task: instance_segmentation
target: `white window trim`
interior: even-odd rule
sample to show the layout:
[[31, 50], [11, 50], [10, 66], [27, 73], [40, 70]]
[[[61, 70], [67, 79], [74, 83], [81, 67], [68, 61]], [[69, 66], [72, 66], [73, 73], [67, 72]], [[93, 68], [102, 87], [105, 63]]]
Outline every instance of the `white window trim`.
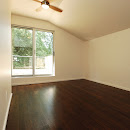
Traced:
[[[12, 52], [11, 57], [11, 74], [13, 78], [17, 78], [32, 77], [50, 77], [55, 76], [55, 48], [54, 39], [55, 31], [54, 30], [50, 30], [38, 28], [25, 26], [13, 24], [12, 23], [11, 28], [15, 27], [18, 28], [30, 29], [34, 32], [32, 32], [33, 38], [32, 40], [33, 44], [33, 71], [32, 75], [12, 75], [13, 65], [13, 60], [12, 56], [13, 52], [11, 48], [11, 54]], [[53, 67], [52, 65], [53, 69], [51, 70], [53, 70], [52, 74], [35, 74], [35, 60], [36, 56], [35, 58], [36, 52], [36, 45], [35, 41], [36, 43], [35, 38], [35, 31], [36, 31], [51, 32], [53, 35]], [[11, 37], [12, 39], [12, 34]], [[12, 47], [12, 44], [11, 45]]]

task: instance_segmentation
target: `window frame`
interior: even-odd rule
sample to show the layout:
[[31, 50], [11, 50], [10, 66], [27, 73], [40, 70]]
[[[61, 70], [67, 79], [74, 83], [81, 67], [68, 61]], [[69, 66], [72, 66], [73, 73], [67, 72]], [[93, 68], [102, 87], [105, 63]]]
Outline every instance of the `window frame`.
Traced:
[[[11, 76], [14, 77], [38, 77], [38, 76], [42, 77], [46, 77], [55, 76], [55, 49], [54, 40], [55, 32], [54, 30], [50, 30], [39, 28], [25, 26], [13, 24], [11, 25], [11, 29], [13, 28], [17, 28], [30, 29], [32, 30], [32, 41], [33, 55], [32, 53], [33, 58], [32, 73], [32, 75], [14, 75], [12, 74], [13, 68], [13, 59], [12, 55], [13, 53], [13, 49], [12, 49], [11, 50]], [[36, 61], [35, 63], [36, 59], [35, 61], [36, 57], [36, 46], [35, 33], [36, 31], [51, 32], [53, 35], [53, 63], [52, 70], [52, 74], [35, 74], [35, 67]], [[12, 48], [12, 32], [11, 30], [11, 49]]]

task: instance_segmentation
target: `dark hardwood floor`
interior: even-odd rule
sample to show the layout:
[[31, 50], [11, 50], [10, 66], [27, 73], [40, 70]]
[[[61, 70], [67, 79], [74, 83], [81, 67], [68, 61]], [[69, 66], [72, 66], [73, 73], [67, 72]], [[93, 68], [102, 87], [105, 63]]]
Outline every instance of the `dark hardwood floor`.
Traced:
[[13, 96], [9, 113], [9, 115], [6, 129], [9, 130], [85, 130], [90, 129], [94, 130], [97, 129], [101, 130], [102, 129], [125, 130], [130, 129], [130, 92], [118, 89], [104, 85], [92, 82], [85, 80], [74, 80], [72, 81], [68, 81], [52, 83], [38, 84], [33, 85], [17, 86], [13, 87]]

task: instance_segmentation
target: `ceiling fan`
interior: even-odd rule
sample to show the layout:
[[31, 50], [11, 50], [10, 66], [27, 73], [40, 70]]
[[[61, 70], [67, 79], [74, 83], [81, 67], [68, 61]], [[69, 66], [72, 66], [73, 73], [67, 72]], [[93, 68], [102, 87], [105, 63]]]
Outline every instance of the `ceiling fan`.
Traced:
[[56, 11], [60, 12], [64, 11], [63, 10], [59, 8], [52, 5], [51, 6], [49, 0], [43, 0], [42, 2], [38, 0], [32, 0], [39, 3], [41, 3], [41, 6], [35, 10], [38, 12], [42, 10], [42, 9], [46, 9], [50, 8]]

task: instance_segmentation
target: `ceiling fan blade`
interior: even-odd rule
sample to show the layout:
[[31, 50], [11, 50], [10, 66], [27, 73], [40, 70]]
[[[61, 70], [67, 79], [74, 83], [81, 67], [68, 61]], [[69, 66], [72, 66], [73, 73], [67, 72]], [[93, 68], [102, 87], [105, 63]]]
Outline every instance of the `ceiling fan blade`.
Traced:
[[49, 1], [51, 3], [58, 1], [59, 0], [46, 0]]
[[41, 1], [37, 0], [33, 0], [33, 1], [41, 3]]
[[37, 12], [43, 11], [41, 10], [43, 9], [41, 5], [40, 7], [36, 9], [36, 13]]
[[49, 7], [54, 10], [60, 12], [64, 11], [63, 10], [57, 7], [50, 5]]

